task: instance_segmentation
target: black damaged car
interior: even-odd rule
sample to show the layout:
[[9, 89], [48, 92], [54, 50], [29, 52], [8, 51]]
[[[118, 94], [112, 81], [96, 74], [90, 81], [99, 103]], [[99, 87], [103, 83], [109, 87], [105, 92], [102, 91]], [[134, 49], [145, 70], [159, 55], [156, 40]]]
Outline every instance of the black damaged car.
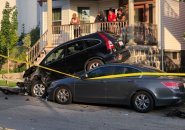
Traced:
[[[104, 64], [109, 63], [121, 62], [122, 60], [122, 51], [124, 47], [124, 46], [123, 42], [118, 40], [113, 36], [107, 33], [103, 32], [98, 32], [92, 34], [75, 39], [62, 44], [55, 48], [47, 54], [45, 58], [41, 61], [40, 65], [46, 67], [63, 72], [70, 74], [74, 74], [81, 71], [87, 71]], [[29, 94], [33, 96], [42, 96], [46, 90], [46, 86], [55, 80], [60, 79], [65, 77], [64, 75], [51, 71], [37, 67], [36, 68], [35, 66], [30, 68], [25, 72], [24, 77], [25, 80], [24, 83], [18, 85], [24, 86]]]

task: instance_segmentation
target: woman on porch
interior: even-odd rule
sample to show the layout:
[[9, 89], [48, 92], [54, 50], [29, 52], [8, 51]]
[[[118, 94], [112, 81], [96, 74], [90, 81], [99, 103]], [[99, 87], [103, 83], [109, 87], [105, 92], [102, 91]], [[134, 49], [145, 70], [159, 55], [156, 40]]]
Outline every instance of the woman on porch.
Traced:
[[80, 36], [80, 22], [79, 18], [78, 18], [76, 13], [73, 13], [70, 24], [73, 25], [74, 25], [74, 38], [76, 38]]

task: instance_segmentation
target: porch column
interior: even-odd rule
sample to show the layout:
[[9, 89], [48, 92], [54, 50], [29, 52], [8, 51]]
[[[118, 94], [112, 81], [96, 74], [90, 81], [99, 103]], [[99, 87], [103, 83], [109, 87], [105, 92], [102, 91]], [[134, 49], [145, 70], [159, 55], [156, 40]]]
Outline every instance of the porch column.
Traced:
[[129, 15], [129, 28], [130, 32], [129, 36], [130, 34], [130, 38], [128, 44], [129, 45], [135, 45], [136, 43], [134, 41], [134, 17], [135, 13], [134, 8], [134, 0], [128, 0], [128, 5], [129, 13], [128, 11]]
[[52, 47], [52, 0], [47, 0], [47, 11], [48, 9], [47, 16], [47, 26], [48, 30], [47, 39], [47, 43], [48, 41], [47, 46], [48, 48]]

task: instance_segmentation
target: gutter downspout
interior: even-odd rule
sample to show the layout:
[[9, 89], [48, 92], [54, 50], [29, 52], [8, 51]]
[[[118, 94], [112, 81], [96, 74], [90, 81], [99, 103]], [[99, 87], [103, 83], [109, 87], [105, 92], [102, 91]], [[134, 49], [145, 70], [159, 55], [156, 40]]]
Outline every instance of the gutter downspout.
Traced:
[[158, 18], [159, 28], [158, 34], [159, 40], [159, 47], [161, 51], [161, 55], [160, 53], [161, 57], [161, 70], [164, 71], [164, 43], [162, 43], [163, 39], [162, 41], [163, 37], [162, 39], [163, 33], [162, 18], [162, 13], [161, 9], [162, 11], [162, 6], [161, 2], [163, 1], [159, 0], [158, 1], [158, 5], [159, 9], [158, 7], [159, 11], [158, 9], [159, 13], [159, 20]]

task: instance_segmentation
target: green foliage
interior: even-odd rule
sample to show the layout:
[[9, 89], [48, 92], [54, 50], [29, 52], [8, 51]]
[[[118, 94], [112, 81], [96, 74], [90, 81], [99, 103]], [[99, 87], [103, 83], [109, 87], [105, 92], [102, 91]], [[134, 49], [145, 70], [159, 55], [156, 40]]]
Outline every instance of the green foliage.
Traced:
[[[9, 3], [7, 2], [6, 1], [5, 8], [3, 11], [3, 15], [1, 23], [0, 40], [0, 54], [7, 55], [7, 50], [9, 49], [10, 51], [15, 47], [18, 40], [18, 35], [17, 30], [18, 26], [17, 15], [18, 14], [16, 8], [14, 7], [10, 7]], [[0, 61], [0, 62], [2, 65], [5, 61], [6, 60], [1, 58]]]
[[22, 46], [17, 46], [15, 47], [11, 50], [10, 57], [16, 59], [17, 60], [26, 61], [26, 55], [27, 57], [26, 53], [28, 49], [26, 48], [28, 47]]
[[30, 33], [31, 41], [31, 46], [33, 46], [37, 41], [40, 37], [40, 28], [37, 26], [36, 28], [32, 29]]
[[22, 41], [23, 41], [24, 45], [26, 48], [30, 48], [31, 44], [31, 38], [30, 33], [29, 33], [25, 35]]

